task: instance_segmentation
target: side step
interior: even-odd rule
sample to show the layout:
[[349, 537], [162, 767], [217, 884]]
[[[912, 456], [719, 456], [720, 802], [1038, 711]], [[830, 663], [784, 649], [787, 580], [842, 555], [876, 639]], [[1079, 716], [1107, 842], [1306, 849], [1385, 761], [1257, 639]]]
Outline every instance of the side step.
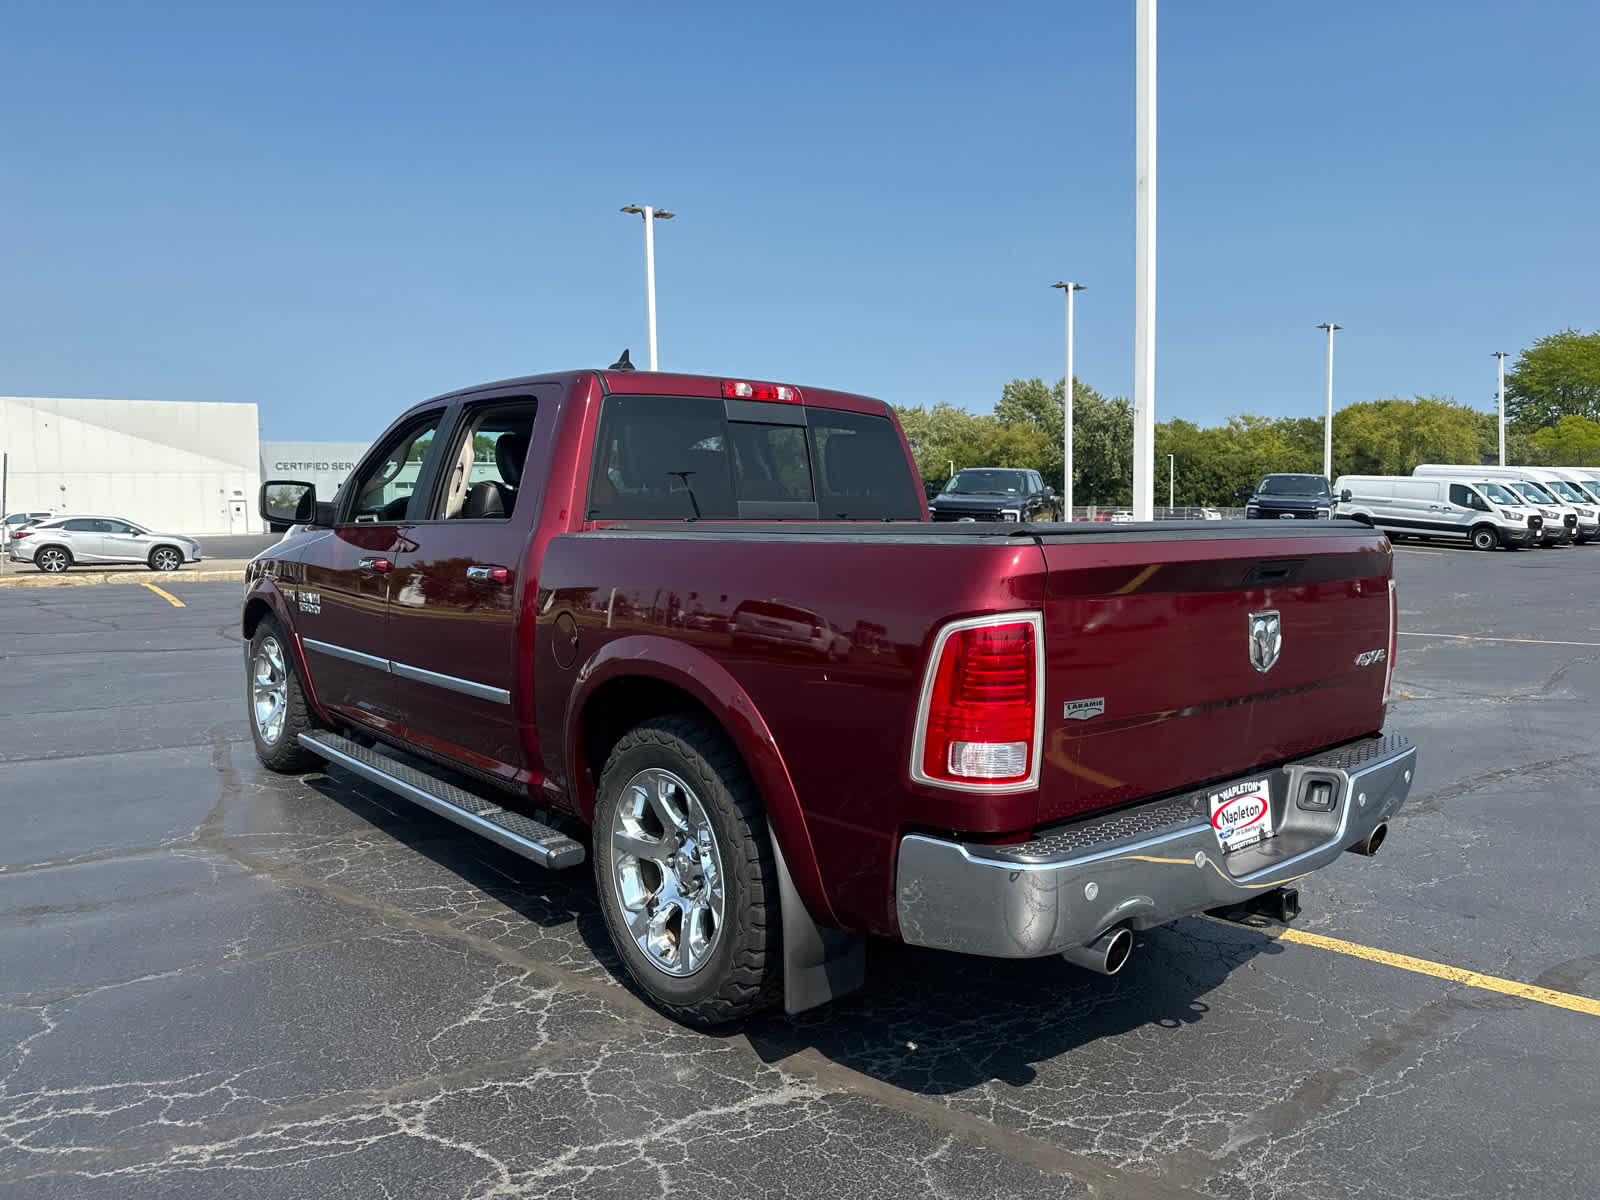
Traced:
[[501, 807], [476, 794], [433, 777], [339, 735], [320, 731], [299, 734], [298, 742], [315, 753], [416, 804], [545, 867], [560, 870], [586, 861], [584, 845], [563, 833], [519, 813]]

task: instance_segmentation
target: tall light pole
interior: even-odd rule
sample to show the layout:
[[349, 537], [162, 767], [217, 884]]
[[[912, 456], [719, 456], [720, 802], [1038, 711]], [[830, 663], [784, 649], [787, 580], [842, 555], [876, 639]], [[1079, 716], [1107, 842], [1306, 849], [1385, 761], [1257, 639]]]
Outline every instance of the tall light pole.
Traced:
[[653, 227], [654, 220], [670, 220], [676, 215], [669, 211], [656, 209], [651, 206], [628, 205], [619, 211], [641, 215], [643, 219], [645, 239], [647, 286], [647, 303], [649, 346], [649, 370], [657, 371], [657, 338]]
[[1497, 465], [1506, 467], [1505, 420], [1505, 377], [1504, 360], [1507, 352], [1494, 352], [1492, 356], [1498, 358], [1498, 454]]
[[1064, 519], [1070, 522], [1073, 518], [1073, 430], [1074, 408], [1073, 386], [1074, 372], [1074, 292], [1085, 289], [1083, 284], [1061, 281], [1050, 286], [1064, 290], [1066, 302], [1065, 335], [1064, 435], [1063, 440], [1064, 460], [1063, 503]]
[[1132, 503], [1135, 521], [1148, 521], [1153, 517], [1155, 324], [1156, 104], [1156, 0], [1136, 0], [1136, 289]]
[[1171, 519], [1171, 511], [1174, 507], [1175, 483], [1175, 455], [1169, 452], [1169, 493], [1168, 518]]
[[1333, 388], [1333, 333], [1343, 327], [1335, 323], [1325, 322], [1316, 327], [1327, 331], [1326, 411], [1324, 446], [1324, 475], [1332, 484], [1333, 476], [1331, 468], [1332, 444]]

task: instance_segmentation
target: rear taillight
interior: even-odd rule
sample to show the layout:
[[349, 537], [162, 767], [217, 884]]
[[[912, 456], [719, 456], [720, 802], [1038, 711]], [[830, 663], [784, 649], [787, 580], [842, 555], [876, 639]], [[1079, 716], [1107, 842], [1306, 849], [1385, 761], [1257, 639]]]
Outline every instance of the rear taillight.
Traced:
[[1391, 577], [1388, 582], [1389, 614], [1385, 680], [1382, 699], [1383, 704], [1387, 705], [1391, 699], [1397, 649], [1398, 619], [1396, 583]]
[[944, 628], [936, 641], [923, 686], [911, 770], [914, 780], [938, 786], [980, 790], [1020, 790], [1038, 785], [1043, 675], [1042, 617], [1038, 614], [1012, 614], [954, 622]]
[[10, 535], [13, 540], [16, 540], [32, 536], [32, 531], [19, 529], [15, 531]]

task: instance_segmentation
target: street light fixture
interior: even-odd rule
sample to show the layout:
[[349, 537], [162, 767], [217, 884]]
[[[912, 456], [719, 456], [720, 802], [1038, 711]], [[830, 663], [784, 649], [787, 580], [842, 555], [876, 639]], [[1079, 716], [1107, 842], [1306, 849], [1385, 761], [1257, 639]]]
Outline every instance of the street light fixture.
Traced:
[[1497, 465], [1506, 467], [1505, 420], [1505, 375], [1504, 360], [1507, 352], [1493, 352], [1492, 356], [1498, 358], [1498, 454]]
[[1325, 322], [1316, 327], [1327, 331], [1327, 391], [1324, 448], [1324, 475], [1331, 484], [1333, 477], [1331, 466], [1332, 441], [1333, 391], [1333, 333], [1343, 327], [1335, 323]]
[[657, 371], [657, 341], [653, 225], [655, 220], [670, 220], [676, 215], [672, 212], [647, 206], [630, 205], [622, 207], [621, 212], [641, 215], [644, 223], [647, 279], [647, 301], [649, 348], [649, 370]]
[[1085, 290], [1085, 285], [1072, 282], [1060, 281], [1050, 286], [1064, 291], [1066, 302], [1064, 412], [1064, 427], [1063, 446], [1064, 456], [1063, 507], [1064, 519], [1070, 522], [1073, 518], [1073, 438], [1074, 318], [1073, 294], [1077, 291]]

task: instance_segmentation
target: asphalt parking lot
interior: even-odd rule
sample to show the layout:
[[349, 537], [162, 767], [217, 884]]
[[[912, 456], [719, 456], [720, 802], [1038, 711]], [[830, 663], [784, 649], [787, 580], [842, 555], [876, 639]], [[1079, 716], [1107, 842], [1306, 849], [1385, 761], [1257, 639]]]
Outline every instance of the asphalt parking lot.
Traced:
[[1348, 857], [1302, 885], [1305, 913], [1287, 933], [1194, 919], [1144, 933], [1124, 973], [1106, 980], [1057, 961], [993, 963], [875, 943], [865, 992], [794, 1020], [775, 1017], [714, 1037], [664, 1020], [621, 985], [586, 870], [550, 875], [342, 773], [276, 777], [257, 766], [245, 724], [237, 583], [160, 581], [181, 607], [137, 585], [0, 590], [0, 1197], [213, 1197], [766, 1196], [1363, 1198], [1592, 1195], [1599, 1172], [1600, 942], [1591, 901], [1600, 822], [1595, 783], [1600, 685], [1600, 547], [1490, 554], [1406, 545], [1397, 554], [1403, 627], [1391, 724], [1420, 745], [1418, 784], [1378, 858]]

